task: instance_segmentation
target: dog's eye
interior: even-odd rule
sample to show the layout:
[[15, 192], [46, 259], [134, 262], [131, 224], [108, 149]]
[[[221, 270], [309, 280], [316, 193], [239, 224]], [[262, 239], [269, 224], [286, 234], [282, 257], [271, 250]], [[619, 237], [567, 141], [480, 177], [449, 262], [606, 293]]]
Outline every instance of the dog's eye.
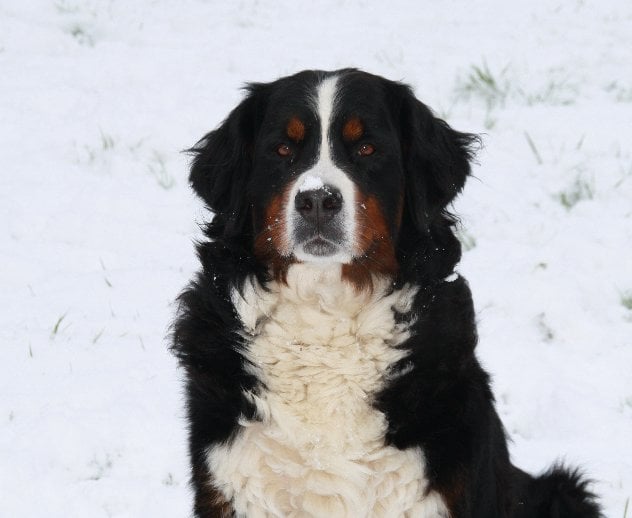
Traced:
[[362, 144], [358, 150], [358, 154], [361, 156], [368, 156], [372, 155], [375, 151], [375, 147], [371, 144]]
[[291, 150], [289, 146], [285, 144], [280, 144], [276, 149], [277, 154], [282, 157], [286, 157], [291, 155]]

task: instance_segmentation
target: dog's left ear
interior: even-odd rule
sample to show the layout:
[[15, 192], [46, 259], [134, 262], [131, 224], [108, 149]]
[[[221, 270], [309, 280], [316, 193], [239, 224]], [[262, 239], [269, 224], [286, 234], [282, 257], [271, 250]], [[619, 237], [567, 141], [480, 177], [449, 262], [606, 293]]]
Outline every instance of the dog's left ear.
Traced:
[[480, 144], [480, 138], [472, 134], [459, 132], [453, 129], [444, 121], [434, 116], [428, 107], [416, 99], [409, 87], [398, 84], [399, 118], [402, 122], [401, 133], [403, 159], [407, 185], [407, 202], [409, 214], [418, 230], [423, 232], [427, 231], [436, 217], [442, 214], [446, 207], [462, 189], [470, 172], [470, 162]]

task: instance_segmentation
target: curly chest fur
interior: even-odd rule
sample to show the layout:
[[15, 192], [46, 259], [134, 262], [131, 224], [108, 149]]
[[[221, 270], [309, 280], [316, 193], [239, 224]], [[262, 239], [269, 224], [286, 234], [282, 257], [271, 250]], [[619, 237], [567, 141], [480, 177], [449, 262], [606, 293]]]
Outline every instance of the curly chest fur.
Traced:
[[340, 272], [333, 268], [324, 269], [296, 264], [288, 271], [288, 284], [273, 284], [267, 292], [250, 282], [241, 294], [234, 293], [233, 301], [244, 327], [245, 344], [243, 353], [247, 367], [260, 381], [259, 391], [244, 394], [257, 408], [258, 420], [243, 420], [233, 441], [209, 448], [207, 459], [216, 485], [240, 515], [251, 517], [266, 516], [425, 516], [439, 517], [447, 515], [442, 500], [437, 494], [427, 491], [423, 454], [419, 449], [399, 450], [385, 444], [384, 437], [387, 427], [385, 416], [371, 406], [372, 398], [391, 378], [400, 375], [391, 367], [407, 353], [399, 346], [408, 338], [410, 322], [396, 316], [409, 314], [416, 288], [407, 287], [390, 292], [388, 282], [377, 279], [372, 293], [357, 293], [351, 285], [340, 282]]

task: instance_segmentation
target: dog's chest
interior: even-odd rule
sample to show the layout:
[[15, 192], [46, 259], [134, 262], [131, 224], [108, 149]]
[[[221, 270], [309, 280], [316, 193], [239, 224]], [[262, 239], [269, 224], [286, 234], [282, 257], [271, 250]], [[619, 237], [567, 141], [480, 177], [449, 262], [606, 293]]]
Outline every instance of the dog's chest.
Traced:
[[372, 407], [371, 400], [393, 373], [389, 368], [406, 354], [399, 346], [409, 337], [408, 324], [399, 322], [395, 314], [408, 312], [415, 290], [408, 288], [387, 294], [385, 285], [378, 283], [373, 294], [357, 294], [352, 287], [336, 281], [335, 272], [295, 267], [288, 273], [288, 285], [274, 285], [269, 293], [249, 286], [235, 304], [246, 330], [245, 358], [261, 383], [260, 391], [246, 395], [256, 406], [259, 420], [241, 423], [241, 427], [233, 442], [211, 448], [208, 458], [215, 482], [232, 502], [238, 513], [245, 516], [443, 516], [440, 498], [435, 494], [426, 495], [423, 454], [417, 449], [399, 450], [383, 443], [387, 425], [384, 415]]

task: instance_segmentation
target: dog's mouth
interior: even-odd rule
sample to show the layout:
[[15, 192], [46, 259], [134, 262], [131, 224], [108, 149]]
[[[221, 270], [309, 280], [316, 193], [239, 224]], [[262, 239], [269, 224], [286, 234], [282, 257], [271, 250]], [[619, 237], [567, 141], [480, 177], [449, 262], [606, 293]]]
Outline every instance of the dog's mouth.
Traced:
[[318, 235], [302, 244], [302, 249], [304, 253], [321, 258], [332, 256], [339, 250], [340, 246], [319, 235]]
[[353, 256], [344, 242], [342, 242], [322, 232], [317, 231], [299, 241], [293, 250], [293, 254], [296, 259], [301, 262], [312, 262], [325, 264], [338, 263], [347, 263], [351, 261]]

